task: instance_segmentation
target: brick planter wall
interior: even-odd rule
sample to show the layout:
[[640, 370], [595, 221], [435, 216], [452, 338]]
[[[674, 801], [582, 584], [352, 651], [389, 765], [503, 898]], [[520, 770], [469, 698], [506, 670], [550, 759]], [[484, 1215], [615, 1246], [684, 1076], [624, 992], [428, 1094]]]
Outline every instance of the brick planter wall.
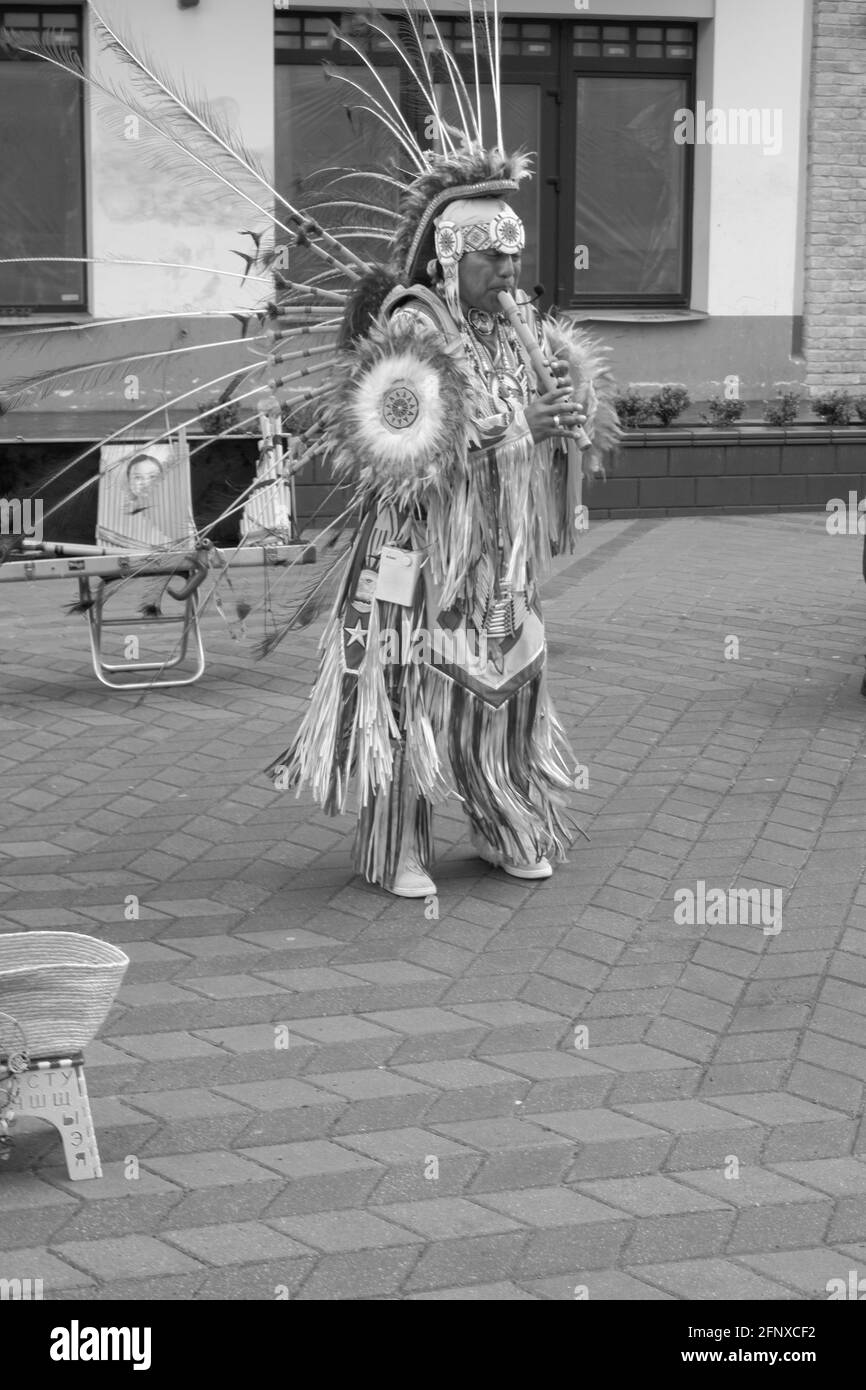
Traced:
[[585, 489], [584, 498], [592, 518], [679, 515], [713, 512], [730, 513], [789, 510], [824, 510], [830, 498], [848, 499], [849, 490], [866, 495], [866, 428], [742, 429], [729, 430], [697, 429], [630, 431], [609, 479]]
[[866, 3], [862, 0], [815, 0], [811, 82], [804, 322], [808, 386], [819, 390], [866, 387], [866, 160]]
[[[708, 428], [629, 431], [608, 480], [585, 487], [584, 498], [592, 518], [759, 512], [801, 509], [823, 511], [831, 498], [847, 500], [850, 491], [866, 497], [866, 428], [805, 427], [791, 429], [743, 428], [719, 431]], [[223, 510], [252, 480], [257, 448], [255, 439], [214, 442], [192, 460], [193, 509], [200, 524]], [[73, 444], [0, 443], [0, 498], [40, 493], [39, 481], [81, 453], [81, 442]], [[334, 489], [319, 464], [310, 464], [295, 480], [299, 525], [310, 531], [337, 517], [349, 501], [349, 488]], [[58, 541], [85, 541], [93, 538], [96, 513], [96, 487], [90, 486], [45, 525], [46, 538]], [[42, 493], [45, 509], [97, 472], [94, 455]], [[234, 518], [220, 525], [213, 537], [218, 543], [230, 544], [238, 531]]]

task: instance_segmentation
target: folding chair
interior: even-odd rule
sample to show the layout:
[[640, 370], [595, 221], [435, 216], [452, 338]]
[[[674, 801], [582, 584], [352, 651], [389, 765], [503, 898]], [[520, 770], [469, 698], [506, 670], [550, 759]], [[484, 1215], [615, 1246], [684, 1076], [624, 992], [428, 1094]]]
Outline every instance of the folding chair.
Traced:
[[[189, 450], [183, 429], [175, 439], [106, 445], [101, 449], [96, 540], [107, 553], [122, 552], [125, 559], [116, 576], [96, 577], [96, 591], [91, 590], [91, 575], [79, 576], [79, 591], [86, 610], [94, 672], [102, 683], [113, 688], [132, 689], [186, 685], [197, 681], [205, 670], [205, 656], [198, 616], [198, 585], [192, 576], [180, 594], [169, 585], [166, 592], [183, 605], [180, 613], [105, 617], [106, 590], [110, 577], [145, 578], [166, 574], [165, 564], [150, 564], [150, 557], [183, 558], [176, 555], [179, 545], [195, 551], [196, 535], [191, 502]], [[134, 622], [135, 627], [182, 629], [175, 654], [162, 661], [134, 659], [139, 639], [128, 631]], [[119, 662], [107, 660], [103, 650], [103, 635], [107, 628], [125, 629], [134, 646], [129, 659]], [[186, 659], [192, 637], [194, 672], [180, 676], [172, 674]], [[117, 679], [118, 673], [155, 672], [145, 680]]]
[[[109, 688], [136, 690], [192, 684], [205, 670], [205, 656], [199, 622], [198, 589], [209, 570], [271, 568], [316, 561], [316, 547], [301, 540], [296, 528], [293, 483], [283, 447], [278, 416], [263, 412], [260, 417], [262, 440], [255, 486], [243, 512], [240, 546], [226, 551], [198, 538], [192, 513], [189, 454], [184, 429], [169, 439], [130, 441], [101, 446], [96, 544], [57, 543], [17, 537], [10, 552], [0, 547], [0, 583], [76, 577], [88, 623], [92, 662], [96, 677]], [[181, 577], [181, 587], [167, 586], [168, 595], [183, 605], [180, 613], [106, 617], [107, 584], [120, 579], [159, 578]], [[103, 648], [105, 630], [123, 628], [131, 638], [139, 628], [172, 626], [182, 628], [175, 652], [163, 661], [138, 659], [137, 642], [123, 662], [108, 660]], [[173, 674], [191, 652], [195, 664], [191, 674]], [[148, 679], [130, 680], [128, 676], [146, 673]]]

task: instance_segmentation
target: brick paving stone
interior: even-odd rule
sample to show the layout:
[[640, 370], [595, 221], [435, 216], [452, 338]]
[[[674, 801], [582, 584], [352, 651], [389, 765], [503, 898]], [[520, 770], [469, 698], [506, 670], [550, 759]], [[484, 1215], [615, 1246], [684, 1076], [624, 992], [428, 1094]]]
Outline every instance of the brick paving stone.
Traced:
[[577, 1265], [587, 1269], [608, 1267], [616, 1261], [630, 1230], [630, 1224], [623, 1215], [598, 1202], [559, 1187], [548, 1187], [516, 1192], [489, 1193], [476, 1199], [495, 1210], [525, 1223], [532, 1228], [533, 1233], [519, 1254], [513, 1277], [527, 1279], [549, 1274], [566, 1272]]
[[[289, 1026], [289, 1052], [300, 1043], [308, 1059], [304, 1069], [312, 1072], [346, 1070], [355, 1067], [363, 1068], [384, 1063], [392, 1058], [399, 1045], [399, 1036], [369, 1019], [345, 1015], [292, 1020]], [[313, 1048], [312, 1054], [307, 1054], [307, 1044]]]
[[250, 1147], [254, 1144], [287, 1142], [292, 1139], [313, 1139], [323, 1136], [342, 1114], [344, 1107], [339, 1100], [328, 1092], [293, 1077], [285, 1077], [271, 1080], [239, 1083], [220, 1087], [219, 1096], [242, 1111], [241, 1116], [234, 1116], [232, 1131], [235, 1143], [241, 1147]]
[[609, 1070], [586, 1061], [577, 1053], [531, 1051], [496, 1054], [496, 1065], [530, 1079], [534, 1083], [522, 1102], [522, 1109], [526, 1114], [544, 1111], [557, 1111], [583, 1107], [594, 1108], [604, 1103], [615, 1082], [615, 1074]]
[[[249, 1148], [239, 1156], [260, 1166], [260, 1174], [271, 1180], [266, 1202], [258, 1211], [267, 1210], [269, 1217], [352, 1207], [368, 1199], [386, 1169], [373, 1159], [326, 1140], [311, 1140]], [[279, 1174], [280, 1181], [274, 1181], [273, 1174]]]
[[145, 1143], [139, 1146], [138, 1154], [192, 1152], [202, 1149], [210, 1149], [221, 1143], [232, 1143], [246, 1130], [251, 1118], [249, 1108], [236, 1104], [219, 1093], [201, 1089], [187, 1089], [136, 1093], [132, 1102], [136, 1108], [157, 1120], [157, 1126]]
[[532, 1117], [537, 1125], [573, 1140], [579, 1147], [567, 1176], [568, 1183], [599, 1176], [630, 1176], [634, 1174], [658, 1172], [671, 1148], [671, 1136], [651, 1126], [606, 1109], [585, 1109], [568, 1112], [544, 1113]]
[[371, 1241], [371, 1247], [352, 1252], [325, 1255], [318, 1262], [314, 1271], [295, 1296], [300, 1300], [335, 1300], [385, 1298], [394, 1294], [402, 1287], [418, 1260], [421, 1247], [419, 1243], [397, 1248], [373, 1246]]
[[632, 1213], [634, 1218], [631, 1232], [622, 1255], [625, 1266], [645, 1263], [657, 1258], [678, 1259], [690, 1254], [713, 1255], [724, 1250], [735, 1220], [735, 1213], [728, 1204], [690, 1189], [666, 1177], [648, 1176], [644, 1177], [603, 1179], [579, 1183], [579, 1192], [609, 1204], [613, 1208]]
[[802, 1183], [813, 1187], [835, 1199], [835, 1213], [826, 1238], [830, 1244], [866, 1237], [866, 1162], [858, 1158], [840, 1158], [795, 1162], [783, 1162], [775, 1165], [778, 1171]]
[[642, 1280], [640, 1270], [633, 1274], [615, 1270], [589, 1270], [579, 1269], [570, 1274], [522, 1281], [522, 1287], [532, 1291], [537, 1297], [550, 1300], [629, 1301], [668, 1301], [672, 1296]]
[[432, 1099], [424, 1117], [428, 1124], [464, 1119], [477, 1119], [513, 1114], [514, 1106], [529, 1090], [529, 1083], [514, 1074], [474, 1060], [452, 1060], [408, 1065], [399, 1068], [400, 1072], [434, 1091], [441, 1091], [441, 1095]]
[[87, 1046], [87, 1077], [88, 1094], [92, 1097], [103, 1095], [115, 1095], [134, 1089], [143, 1064], [119, 1046], [108, 1044], [100, 1039], [96, 1039]]
[[792, 1093], [804, 1098], [829, 1104], [835, 1109], [856, 1115], [863, 1112], [864, 1083], [835, 1072], [801, 1062], [796, 1062], [789, 1076], [788, 1088]]
[[692, 994], [687, 990], [672, 990], [664, 1003], [664, 1013], [672, 1019], [681, 1019], [685, 1023], [694, 1023], [699, 1027], [716, 1030], [716, 1033], [723, 1033], [731, 1019], [731, 1006], [710, 999], [704, 994]]
[[311, 1247], [280, 1233], [273, 1224], [268, 1226], [262, 1222], [249, 1221], [236, 1223], [221, 1223], [193, 1229], [166, 1229], [162, 1238], [201, 1263], [221, 1267], [233, 1265], [251, 1265], [259, 1262], [289, 1260], [312, 1256]]
[[655, 1046], [697, 1062], [706, 1062], [712, 1057], [717, 1047], [717, 1036], [703, 1028], [697, 1027], [685, 1022], [665, 1017], [655, 1017], [644, 1036], [647, 1045]]
[[126, 940], [123, 948], [130, 961], [125, 979], [130, 983], [140, 983], [172, 979], [182, 971], [187, 962], [183, 955], [151, 940]]
[[479, 1171], [467, 1189], [470, 1194], [510, 1188], [548, 1186], [561, 1181], [573, 1160], [574, 1146], [562, 1137], [548, 1132], [527, 1120], [503, 1118], [451, 1123], [439, 1126], [442, 1133], [456, 1141], [482, 1150], [484, 1158]]
[[824, 1246], [777, 1253], [747, 1254], [738, 1257], [738, 1262], [766, 1278], [792, 1288], [795, 1297], [827, 1299], [832, 1288], [829, 1281], [841, 1279], [847, 1287], [852, 1257]]
[[[523, 982], [523, 986], [519, 992], [519, 997], [525, 1002], [573, 1020], [578, 1019], [591, 1001], [593, 995], [587, 988], [577, 987], [562, 980], [536, 975]], [[464, 1002], [458, 998], [458, 992], [455, 986], [449, 1002]]]
[[521, 1001], [513, 1000], [460, 1005], [455, 1007], [455, 1013], [482, 1024], [486, 1030], [477, 1048], [479, 1056], [491, 1055], [506, 1051], [539, 1047], [556, 1047], [567, 1026], [562, 1016]]
[[172, 1226], [181, 1227], [210, 1224], [224, 1217], [228, 1209], [237, 1220], [256, 1219], [283, 1189], [284, 1181], [271, 1169], [227, 1151], [214, 1151], [191, 1154], [146, 1157], [141, 1168], [158, 1175], [183, 1190], [182, 1199], [173, 1206], [169, 1214]]
[[750, 1119], [770, 1130], [762, 1156], [764, 1164], [778, 1163], [787, 1159], [836, 1157], [850, 1153], [855, 1137], [855, 1122], [846, 1115], [786, 1093], [760, 1093], [753, 1095], [712, 1096], [711, 1103], [714, 1108]]
[[722, 1259], [703, 1259], [664, 1264], [649, 1264], [640, 1266], [636, 1273], [682, 1299], [694, 1300], [723, 1300], [740, 1301], [789, 1300], [797, 1297], [793, 1291], [774, 1281], [760, 1276], [741, 1264]]
[[[318, 1051], [312, 1042], [299, 1035], [294, 1021], [290, 1024], [277, 1022], [198, 1030], [194, 1036], [208, 1050], [199, 1063], [203, 1078], [210, 1086], [298, 1075], [317, 1059]], [[158, 1040], [162, 1035], [151, 1035]]]
[[723, 1114], [713, 1106], [697, 1100], [683, 1100], [630, 1104], [619, 1107], [624, 1113], [652, 1127], [670, 1132], [673, 1142], [663, 1166], [666, 1171], [675, 1172], [724, 1164], [730, 1154], [735, 1153], [741, 1163], [757, 1162], [760, 1158], [765, 1138], [765, 1131], [758, 1123], [745, 1116]]
[[527, 1228], [501, 1214], [458, 1198], [446, 1198], [428, 1202], [389, 1205], [379, 1209], [385, 1218], [430, 1241], [402, 1287], [408, 1293], [456, 1284], [488, 1282], [496, 1277], [507, 1279], [529, 1234]]
[[332, 1213], [321, 1213], [281, 1217], [270, 1222], [274, 1229], [290, 1236], [307, 1247], [332, 1254], [385, 1248], [395, 1246], [412, 1246], [420, 1249], [419, 1237], [411, 1233], [403, 1227], [384, 1220], [378, 1215], [359, 1209], [353, 1209]]
[[496, 1283], [477, 1285], [466, 1288], [448, 1288], [417, 1294], [409, 1294], [406, 1301], [537, 1301], [537, 1296], [510, 1282], [504, 1281]]
[[74, 1198], [28, 1173], [5, 1173], [0, 1191], [0, 1249], [12, 1249], [37, 1244], [46, 1244], [78, 1208]]
[[470, 1055], [485, 1037], [486, 1029], [483, 1023], [464, 1016], [462, 1012], [433, 1007], [402, 1010], [382, 1011], [368, 1016], [369, 1022], [391, 1032], [392, 1046], [387, 1056], [395, 1064], [445, 1059]]
[[331, 1126], [332, 1135], [358, 1131], [394, 1128], [412, 1125], [424, 1117], [436, 1100], [435, 1092], [404, 1075], [382, 1069], [359, 1069], [340, 1073], [316, 1073], [316, 1085], [344, 1100], [339, 1116]]
[[162, 1241], [144, 1235], [129, 1235], [116, 1238], [58, 1243], [54, 1248], [58, 1255], [99, 1279], [140, 1280], [178, 1274], [202, 1274], [205, 1267], [199, 1262], [191, 1259]]
[[594, 1046], [592, 1041], [595, 1024], [589, 1024], [590, 1045], [585, 1057], [588, 1061], [615, 1071], [620, 1074], [608, 1097], [608, 1104], [613, 1105], [637, 1099], [665, 1099], [691, 1094], [699, 1082], [700, 1072], [696, 1066], [680, 1056], [641, 1044], [614, 1046]]
[[832, 1214], [832, 1202], [811, 1190], [764, 1169], [743, 1165], [735, 1178], [718, 1169], [678, 1174], [680, 1181], [741, 1209], [727, 1248], [728, 1254], [771, 1248], [797, 1248], [823, 1240]]
[[720, 1063], [735, 1063], [762, 1060], [778, 1060], [790, 1057], [796, 1050], [799, 1035], [794, 1032], [771, 1031], [767, 1032], [753, 1032], [727, 1037], [718, 1042], [715, 1051], [715, 1059]]
[[448, 1135], [451, 1131], [435, 1132], [411, 1126], [399, 1129], [338, 1136], [340, 1144], [378, 1164], [370, 1201], [376, 1205], [436, 1199], [462, 1194], [485, 1162], [482, 1153]]
[[488, 1236], [506, 1232], [525, 1231], [525, 1227], [519, 1222], [504, 1216], [486, 1204], [459, 1198], [441, 1198], [433, 1201], [389, 1204], [381, 1209], [380, 1216], [431, 1241]]
[[55, 1234], [54, 1241], [89, 1240], [135, 1233], [151, 1234], [160, 1228], [166, 1217], [185, 1195], [182, 1188], [141, 1167], [124, 1162], [103, 1164], [103, 1177], [82, 1182], [70, 1180], [64, 1167], [42, 1168], [41, 1175], [61, 1191], [78, 1200], [77, 1209]]
[[[134, 1072], [124, 1086], [116, 1088], [128, 1096], [173, 1090], [204, 1089], [222, 1079], [234, 1079], [226, 1071], [228, 1059], [220, 1050], [187, 1035], [178, 1033], [154, 1033], [136, 1038], [135, 1045], [139, 1060]], [[104, 1081], [97, 1075], [98, 1089], [93, 1089], [92, 1094], [108, 1094]], [[91, 1074], [89, 1052], [88, 1048], [87, 1077], [89, 1091]], [[119, 1045], [126, 1047], [128, 1041], [124, 1038]], [[134, 1061], [131, 1047], [129, 1061]]]
[[799, 1054], [799, 1060], [824, 1068], [831, 1072], [840, 1072], [848, 1078], [852, 1077], [861, 1082], [866, 1082], [866, 1049], [819, 1034], [807, 1032], [802, 1041]]
[[580, 956], [605, 964], [612, 965], [625, 949], [623, 943], [615, 938], [581, 926], [573, 928], [560, 942], [560, 950], [573, 952]]
[[154, 1116], [111, 1097], [93, 1097], [91, 1101], [91, 1109], [98, 1140], [100, 1155], [103, 1161], [122, 1159], [128, 1154], [141, 1154], [150, 1140], [158, 1132], [159, 1122]]
[[44, 1247], [0, 1250], [0, 1279], [42, 1279], [44, 1288], [43, 1296], [49, 1298], [56, 1295], [64, 1298], [70, 1290], [84, 1288], [93, 1291], [97, 1286], [95, 1278], [65, 1262]]
[[606, 965], [579, 955], [572, 951], [555, 950], [548, 954], [541, 967], [541, 973], [556, 980], [567, 983], [589, 990], [597, 989], [610, 975], [610, 968]]
[[746, 1091], [763, 1092], [779, 1088], [790, 1069], [790, 1060], [731, 1063], [714, 1062], [710, 1064], [701, 1085], [701, 1094], [708, 1097], [719, 1097]]

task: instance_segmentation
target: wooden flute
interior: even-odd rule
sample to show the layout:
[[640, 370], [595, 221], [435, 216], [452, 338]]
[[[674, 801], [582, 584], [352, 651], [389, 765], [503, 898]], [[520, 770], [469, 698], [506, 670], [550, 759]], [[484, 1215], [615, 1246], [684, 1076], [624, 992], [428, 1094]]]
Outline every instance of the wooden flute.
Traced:
[[[555, 389], [561, 384], [553, 375], [541, 348], [531, 330], [521, 314], [518, 304], [508, 292], [502, 291], [497, 294], [502, 311], [522, 344], [530, 360], [539, 383], [545, 393]], [[578, 426], [573, 432], [568, 432], [569, 444], [573, 440], [579, 450], [584, 450], [591, 447], [592, 440], [582, 426]]]

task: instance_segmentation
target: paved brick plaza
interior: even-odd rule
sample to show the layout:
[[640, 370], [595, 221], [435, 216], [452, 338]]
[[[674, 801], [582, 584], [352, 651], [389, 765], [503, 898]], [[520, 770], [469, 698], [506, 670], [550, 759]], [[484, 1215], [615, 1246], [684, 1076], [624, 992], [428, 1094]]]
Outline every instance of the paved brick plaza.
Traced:
[[[866, 702], [859, 696], [866, 618], [859, 538], [828, 538], [823, 516], [804, 514], [595, 523], [578, 556], [562, 561], [545, 589], [553, 692], [590, 784], [574, 798], [588, 836], [549, 884], [526, 888], [471, 858], [459, 808], [440, 816], [439, 916], [365, 887], [350, 872], [350, 827], [270, 789], [259, 771], [285, 744], [312, 682], [317, 625], [256, 666], [215, 616], [208, 618], [210, 668], [197, 687], [145, 697], [105, 692], [90, 673], [82, 622], [62, 614], [71, 584], [0, 586], [0, 729], [3, 751], [0, 929], [70, 928], [120, 943], [133, 961], [117, 1006], [86, 1060], [105, 1178], [69, 1183], [52, 1130], [21, 1127], [12, 1162], [0, 1168], [0, 1277], [43, 1277], [49, 1298], [272, 1299], [280, 1286], [294, 1298], [572, 1299], [581, 1285], [591, 1299], [822, 1299], [829, 1279], [866, 1275], [866, 887], [861, 886], [866, 838]], [[783, 890], [783, 927], [677, 925], [673, 893], [708, 886]], [[129, 894], [141, 900], [139, 921], [123, 917]], [[739, 638], [739, 660], [724, 659], [729, 637]]]

